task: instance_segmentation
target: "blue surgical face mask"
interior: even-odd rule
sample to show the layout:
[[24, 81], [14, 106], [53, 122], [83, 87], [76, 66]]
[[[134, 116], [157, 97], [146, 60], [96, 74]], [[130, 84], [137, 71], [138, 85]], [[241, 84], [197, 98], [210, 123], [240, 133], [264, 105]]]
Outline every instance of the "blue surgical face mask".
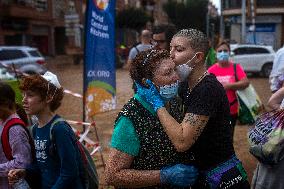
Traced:
[[160, 90], [159, 89], [160, 94], [163, 99], [163, 100], [168, 101], [177, 95], [178, 91], [178, 81], [174, 83], [169, 85], [160, 86], [159, 88]]
[[217, 52], [217, 59], [220, 61], [228, 61], [229, 59], [229, 53], [228, 52], [220, 51], [222, 52]]

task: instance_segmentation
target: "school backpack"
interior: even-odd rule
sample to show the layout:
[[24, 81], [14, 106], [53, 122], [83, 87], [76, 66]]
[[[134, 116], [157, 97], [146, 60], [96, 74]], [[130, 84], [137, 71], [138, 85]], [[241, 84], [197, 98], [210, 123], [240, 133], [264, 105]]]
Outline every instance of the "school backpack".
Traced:
[[[95, 165], [91, 156], [89, 152], [81, 142], [76, 138], [74, 139], [78, 148], [79, 149], [83, 164], [84, 174], [85, 175], [82, 175], [83, 182], [84, 180], [85, 189], [97, 189], [99, 185], [98, 175], [96, 169]], [[53, 127], [59, 122], [66, 122], [65, 120], [61, 118], [58, 118], [52, 122], [50, 129], [50, 134], [51, 148], [53, 148], [51, 151], [55, 152], [56, 147], [52, 132], [53, 132]], [[70, 128], [72, 130], [71, 126], [68, 124], [67, 124]]]
[[3, 151], [6, 157], [9, 161], [14, 159], [12, 154], [12, 150], [9, 141], [9, 132], [10, 128], [16, 125], [22, 126], [21, 127], [25, 130], [28, 135], [29, 139], [29, 143], [31, 147], [32, 154], [33, 160], [35, 157], [35, 152], [34, 143], [29, 131], [26, 126], [26, 125], [21, 119], [17, 118], [12, 118], [4, 125], [1, 136], [1, 140]]
[[[10, 161], [14, 159], [12, 154], [12, 150], [9, 141], [9, 132], [10, 128], [16, 125], [22, 126], [28, 135], [29, 141], [29, 143], [31, 147], [31, 151], [33, 160], [35, 160], [35, 151], [34, 142], [26, 125], [21, 119], [17, 118], [13, 118], [9, 120], [8, 121], [3, 127], [1, 138], [2, 148], [5, 155], [8, 160]], [[25, 179], [28, 183], [31, 189], [38, 189], [40, 186], [41, 185], [38, 175], [27, 175], [25, 178]]]

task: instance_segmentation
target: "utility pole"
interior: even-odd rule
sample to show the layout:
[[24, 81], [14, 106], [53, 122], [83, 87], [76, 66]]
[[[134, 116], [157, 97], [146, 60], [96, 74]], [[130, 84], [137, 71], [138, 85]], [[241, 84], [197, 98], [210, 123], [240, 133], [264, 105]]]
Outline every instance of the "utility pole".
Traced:
[[221, 0], [220, 4], [221, 2], [220, 11], [220, 37], [223, 41], [224, 37], [224, 25], [223, 10], [223, 2], [222, 4], [223, 0]]
[[244, 43], [246, 42], [246, 0], [242, 0], [242, 24], [241, 28], [242, 26], [241, 33], [241, 42]]

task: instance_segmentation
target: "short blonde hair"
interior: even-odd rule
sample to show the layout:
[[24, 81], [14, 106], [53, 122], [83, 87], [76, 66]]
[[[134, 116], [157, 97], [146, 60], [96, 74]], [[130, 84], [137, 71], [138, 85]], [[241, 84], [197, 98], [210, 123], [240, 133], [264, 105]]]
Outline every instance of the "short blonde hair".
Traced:
[[199, 51], [204, 53], [206, 57], [209, 49], [209, 41], [206, 35], [202, 32], [196, 29], [190, 28], [188, 29], [183, 29], [179, 31], [172, 37], [186, 37], [189, 41], [190, 46], [195, 52]]

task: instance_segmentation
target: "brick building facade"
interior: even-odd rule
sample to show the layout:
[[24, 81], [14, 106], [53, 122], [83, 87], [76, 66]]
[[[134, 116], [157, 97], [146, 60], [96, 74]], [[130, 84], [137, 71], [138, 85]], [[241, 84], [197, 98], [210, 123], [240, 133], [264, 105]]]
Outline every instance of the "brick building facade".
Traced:
[[83, 18], [82, 13], [82, 0], [7, 0], [0, 0], [0, 45], [24, 45], [37, 47], [43, 55], [53, 55], [64, 54], [66, 46], [74, 44], [74, 35], [66, 36], [66, 29], [65, 25], [66, 15], [78, 15], [77, 23], [71, 27], [82, 29]]

